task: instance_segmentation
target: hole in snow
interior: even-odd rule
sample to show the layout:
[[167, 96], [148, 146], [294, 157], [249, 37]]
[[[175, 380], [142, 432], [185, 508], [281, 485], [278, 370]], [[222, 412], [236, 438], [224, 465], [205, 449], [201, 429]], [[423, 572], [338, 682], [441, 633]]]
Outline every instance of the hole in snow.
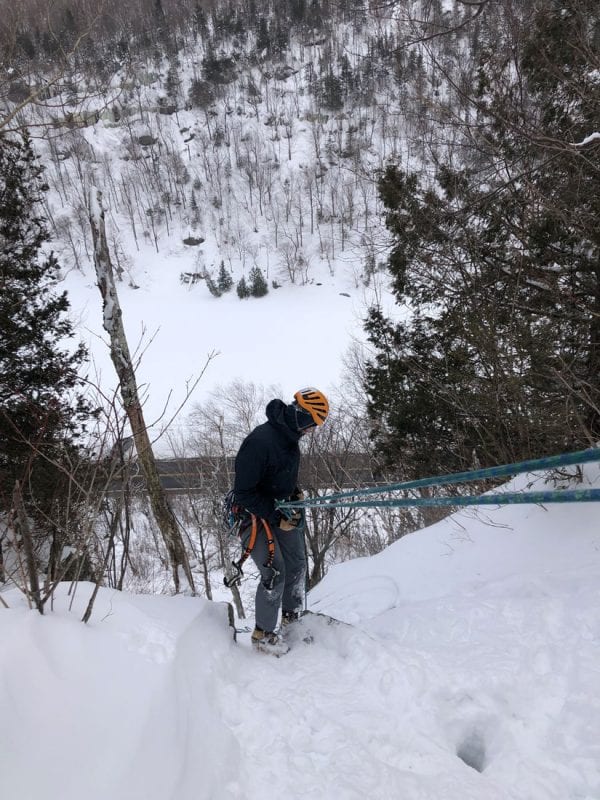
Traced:
[[464, 763], [478, 772], [482, 773], [486, 766], [486, 746], [484, 738], [482, 734], [479, 730], [474, 730], [467, 734], [457, 748], [456, 754]]

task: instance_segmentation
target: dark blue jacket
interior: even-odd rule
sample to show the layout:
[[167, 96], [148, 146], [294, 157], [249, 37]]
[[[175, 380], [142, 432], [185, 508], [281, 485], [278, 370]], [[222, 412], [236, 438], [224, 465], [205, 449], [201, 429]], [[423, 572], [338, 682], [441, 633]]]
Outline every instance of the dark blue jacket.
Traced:
[[281, 515], [275, 510], [275, 500], [289, 499], [297, 488], [300, 454], [298, 443], [302, 434], [295, 428], [292, 408], [276, 398], [268, 403], [266, 408], [267, 422], [258, 426], [245, 438], [236, 457], [234, 491], [236, 502], [248, 511], [273, 524], [277, 524]]

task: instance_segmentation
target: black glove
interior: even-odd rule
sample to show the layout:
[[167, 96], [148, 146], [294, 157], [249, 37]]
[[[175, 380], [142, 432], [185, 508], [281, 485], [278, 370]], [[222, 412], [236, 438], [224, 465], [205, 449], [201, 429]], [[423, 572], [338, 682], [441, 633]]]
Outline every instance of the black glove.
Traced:
[[282, 530], [289, 531], [301, 526], [303, 521], [303, 514], [301, 509], [297, 508], [295, 509], [281, 509], [279, 510], [281, 518], [277, 526]]

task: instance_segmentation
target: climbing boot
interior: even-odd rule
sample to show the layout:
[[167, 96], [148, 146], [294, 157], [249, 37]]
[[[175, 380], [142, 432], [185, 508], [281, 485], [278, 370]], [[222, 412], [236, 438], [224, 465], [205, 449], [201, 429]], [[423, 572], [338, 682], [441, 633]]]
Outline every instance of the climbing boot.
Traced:
[[292, 623], [297, 622], [300, 618], [300, 613], [296, 611], [283, 611], [282, 614], [281, 624], [282, 628], [284, 628]]
[[252, 645], [257, 650], [261, 652], [268, 653], [277, 657], [286, 654], [290, 648], [288, 644], [276, 633], [264, 631], [259, 628], [255, 628], [251, 636]]

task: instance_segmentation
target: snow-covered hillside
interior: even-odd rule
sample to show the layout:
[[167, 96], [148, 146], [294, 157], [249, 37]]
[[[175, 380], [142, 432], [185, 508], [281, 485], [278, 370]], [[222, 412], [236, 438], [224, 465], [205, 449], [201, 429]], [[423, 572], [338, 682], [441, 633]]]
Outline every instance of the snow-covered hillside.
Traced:
[[[79, 621], [92, 587], [81, 583], [71, 599], [65, 589], [45, 618], [27, 609], [16, 591], [2, 594], [11, 608], [0, 608], [0, 797], [28, 800], [43, 796], [51, 800], [251, 800], [278, 797], [318, 800], [410, 798], [416, 800], [595, 800], [600, 797], [599, 702], [600, 536], [596, 504], [521, 507], [459, 513], [432, 527], [405, 537], [377, 556], [336, 566], [309, 597], [310, 608], [335, 615], [352, 625], [330, 625], [310, 616], [303, 624], [315, 637], [312, 645], [297, 641], [287, 656], [277, 659], [251, 652], [248, 632], [231, 641], [224, 605], [194, 598], [133, 596], [102, 589], [88, 626]], [[600, 470], [586, 467], [586, 482], [600, 484]]]
[[[301, 386], [314, 385], [331, 394], [339, 384], [343, 369], [342, 362], [353, 342], [364, 340], [362, 325], [368, 303], [374, 298], [373, 290], [353, 283], [343, 276], [322, 278], [319, 282], [304, 286], [283, 285], [263, 298], [240, 301], [234, 292], [217, 299], [211, 296], [204, 286], [191, 288], [180, 283], [178, 276], [187, 261], [184, 253], [157, 255], [148, 250], [139, 289], [133, 290], [122, 283], [118, 287], [128, 339], [140, 358], [137, 374], [145, 401], [145, 408], [148, 424], [160, 420], [154, 431], [160, 430], [176, 410], [197, 378], [204, 372], [203, 377], [190, 398], [190, 402], [202, 401], [217, 387], [240, 381], [266, 386], [275, 384], [281, 386], [284, 399], [289, 400]], [[79, 331], [90, 348], [93, 360], [89, 378], [107, 393], [117, 384], [102, 326], [101, 298], [91, 274], [71, 273], [67, 279], [73, 312], [79, 321]], [[169, 430], [178, 429], [181, 418]], [[166, 259], [169, 270], [163, 268]]]
[[[202, 400], [215, 386], [238, 380], [281, 385], [287, 396], [306, 383], [330, 391], [340, 382], [343, 357], [354, 338], [363, 339], [362, 322], [371, 303], [387, 303], [387, 240], [376, 176], [389, 161], [420, 170], [426, 168], [425, 128], [415, 120], [415, 107], [429, 84], [438, 86], [419, 55], [394, 54], [394, 47], [408, 35], [403, 25], [385, 15], [338, 11], [327, 24], [328, 36], [308, 35], [306, 27], [293, 27], [284, 51], [258, 51], [254, 25], [241, 38], [230, 30], [227, 18], [181, 37], [178, 51], [137, 55], [116, 70], [99, 94], [94, 75], [79, 74], [47, 104], [24, 109], [26, 122], [43, 128], [52, 121], [52, 134], [35, 140], [51, 188], [45, 209], [77, 323], [94, 359], [89, 378], [107, 393], [116, 385], [101, 323], [101, 300], [95, 284], [87, 200], [91, 185], [103, 191], [109, 241], [130, 346], [141, 355], [137, 379], [143, 385], [147, 420], [168, 420], [212, 353], [216, 354], [191, 400]], [[238, 300], [235, 286], [243, 278], [248, 281], [254, 268], [260, 270], [270, 290], [267, 298]], [[233, 290], [217, 299], [208, 290], [222, 266], [234, 281]]]

